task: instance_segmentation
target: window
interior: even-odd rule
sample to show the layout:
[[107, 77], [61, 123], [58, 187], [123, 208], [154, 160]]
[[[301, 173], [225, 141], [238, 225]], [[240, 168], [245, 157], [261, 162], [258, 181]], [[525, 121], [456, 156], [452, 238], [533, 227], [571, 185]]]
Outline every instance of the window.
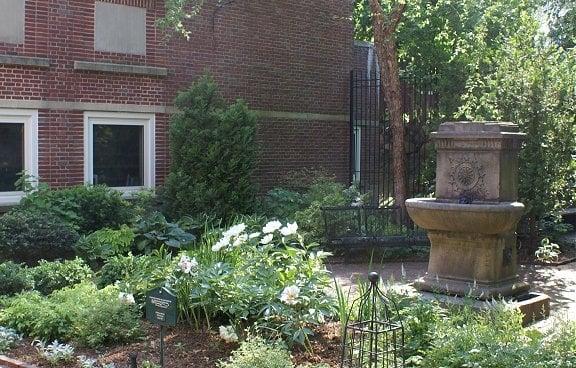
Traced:
[[0, 0], [0, 42], [15, 44], [23, 44], [25, 36], [25, 0]]
[[121, 113], [85, 113], [85, 181], [90, 184], [102, 184], [126, 191], [138, 190], [144, 187], [154, 187], [154, 115]]
[[21, 172], [25, 171], [30, 175], [38, 177], [37, 152], [37, 111], [27, 110], [22, 110], [0, 109], [0, 205], [10, 205], [17, 204], [22, 197], [24, 193], [18, 191], [15, 184], [18, 179]]
[[95, 2], [94, 25], [94, 47], [96, 51], [100, 51], [127, 54], [142, 55], [146, 55], [146, 9], [137, 7], [116, 4], [97, 1]]

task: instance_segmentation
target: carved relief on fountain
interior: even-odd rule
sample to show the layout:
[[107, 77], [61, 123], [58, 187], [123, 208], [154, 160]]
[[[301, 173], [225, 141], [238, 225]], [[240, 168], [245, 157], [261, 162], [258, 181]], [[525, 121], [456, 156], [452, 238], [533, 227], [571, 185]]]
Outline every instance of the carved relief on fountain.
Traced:
[[450, 166], [449, 173], [449, 183], [452, 191], [457, 194], [458, 197], [466, 196], [473, 200], [484, 200], [489, 197], [489, 195], [485, 183], [486, 171], [483, 165], [474, 154], [462, 154], [449, 157]]

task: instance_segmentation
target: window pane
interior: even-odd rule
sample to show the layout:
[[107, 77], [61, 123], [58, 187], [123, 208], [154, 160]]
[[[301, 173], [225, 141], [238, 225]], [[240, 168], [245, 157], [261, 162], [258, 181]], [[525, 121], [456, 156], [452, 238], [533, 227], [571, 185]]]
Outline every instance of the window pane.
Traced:
[[143, 176], [144, 172], [143, 167], [144, 150], [143, 143], [143, 126], [98, 125], [93, 125], [93, 153], [94, 157], [93, 166], [93, 178], [94, 184], [105, 184], [112, 187], [120, 187], [143, 186]]
[[0, 192], [15, 191], [15, 183], [18, 179], [18, 173], [24, 170], [24, 124], [0, 123]]

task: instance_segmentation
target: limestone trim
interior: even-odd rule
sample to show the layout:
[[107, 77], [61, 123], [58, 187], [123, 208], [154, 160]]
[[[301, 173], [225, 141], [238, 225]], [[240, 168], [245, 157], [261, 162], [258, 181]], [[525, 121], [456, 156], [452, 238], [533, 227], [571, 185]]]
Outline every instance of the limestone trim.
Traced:
[[0, 55], [0, 65], [19, 66], [26, 66], [42, 68], [50, 68], [50, 59], [46, 58], [36, 57], [29, 57], [10, 55]]
[[[157, 105], [123, 104], [97, 103], [68, 101], [38, 100], [30, 100], [0, 99], [0, 108], [39, 109], [76, 111], [102, 111], [125, 112], [171, 114], [177, 111], [173, 106]], [[252, 110], [256, 115], [261, 118], [325, 122], [330, 123], [348, 123], [350, 117], [345, 114], [330, 114], [299, 112], [291, 112], [267, 110]]]
[[81, 71], [89, 71], [111, 73], [144, 75], [160, 77], [164, 77], [168, 75], [168, 68], [147, 66], [121, 64], [98, 62], [78, 61], [74, 61], [74, 70]]

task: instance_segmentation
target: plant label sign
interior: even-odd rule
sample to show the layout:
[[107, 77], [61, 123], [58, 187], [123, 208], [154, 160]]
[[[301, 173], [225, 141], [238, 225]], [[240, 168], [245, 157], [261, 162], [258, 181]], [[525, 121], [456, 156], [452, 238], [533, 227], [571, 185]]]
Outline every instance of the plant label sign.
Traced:
[[161, 287], [150, 291], [147, 296], [146, 303], [146, 317], [148, 321], [154, 324], [162, 326], [175, 326], [177, 322], [177, 297], [165, 288]]

